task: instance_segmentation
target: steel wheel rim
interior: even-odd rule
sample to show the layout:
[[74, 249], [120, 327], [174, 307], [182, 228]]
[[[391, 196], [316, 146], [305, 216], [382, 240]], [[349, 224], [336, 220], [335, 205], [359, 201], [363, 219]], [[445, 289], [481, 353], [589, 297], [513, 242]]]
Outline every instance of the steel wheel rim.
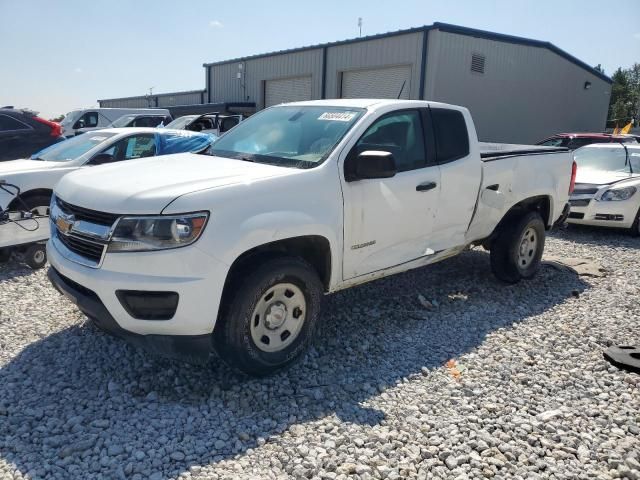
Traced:
[[538, 240], [538, 235], [533, 227], [528, 227], [522, 235], [517, 254], [517, 264], [520, 269], [526, 269], [533, 263], [535, 258], [539, 239]]
[[45, 252], [41, 250], [39, 250], [35, 252], [33, 256], [34, 261], [39, 264], [44, 262], [45, 260]]
[[292, 283], [279, 283], [267, 289], [259, 299], [253, 311], [251, 318], [250, 330], [253, 342], [262, 351], [271, 353], [283, 350], [293, 343], [298, 336], [306, 319], [306, 299], [301, 289]]

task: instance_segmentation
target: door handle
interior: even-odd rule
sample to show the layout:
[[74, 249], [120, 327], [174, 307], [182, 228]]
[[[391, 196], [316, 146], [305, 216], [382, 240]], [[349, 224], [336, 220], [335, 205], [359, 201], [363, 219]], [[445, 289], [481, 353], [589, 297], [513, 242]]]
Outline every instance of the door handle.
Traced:
[[426, 182], [416, 186], [416, 191], [421, 192], [423, 192], [431, 190], [437, 187], [437, 184], [434, 182]]

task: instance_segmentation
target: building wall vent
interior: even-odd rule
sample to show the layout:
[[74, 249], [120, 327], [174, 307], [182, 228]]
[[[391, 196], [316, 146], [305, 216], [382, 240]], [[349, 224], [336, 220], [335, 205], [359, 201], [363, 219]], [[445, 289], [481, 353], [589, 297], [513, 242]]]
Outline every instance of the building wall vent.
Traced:
[[485, 57], [484, 55], [473, 53], [471, 59], [471, 71], [475, 73], [484, 74], [485, 70]]

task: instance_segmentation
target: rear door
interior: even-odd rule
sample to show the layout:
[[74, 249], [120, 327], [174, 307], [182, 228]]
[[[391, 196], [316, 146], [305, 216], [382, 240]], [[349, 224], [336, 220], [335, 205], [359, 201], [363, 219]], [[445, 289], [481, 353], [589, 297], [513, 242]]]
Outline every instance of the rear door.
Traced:
[[431, 238], [432, 249], [439, 251], [465, 244], [466, 234], [475, 209], [482, 177], [482, 165], [477, 147], [471, 149], [472, 145], [477, 145], [475, 138], [470, 141], [469, 133], [475, 136], [475, 132], [467, 130], [471, 120], [468, 112], [447, 108], [430, 108], [436, 148], [436, 157], [440, 170], [440, 181], [441, 187], [438, 194], [438, 208]]
[[343, 176], [344, 212], [344, 245], [343, 276], [345, 280], [391, 267], [420, 258], [431, 253], [429, 237], [435, 218], [439, 188], [439, 167], [434, 163], [433, 143], [425, 139], [425, 124], [427, 118], [425, 109], [397, 110], [381, 116], [373, 122], [346, 155], [346, 161], [364, 151], [372, 150], [389, 152], [394, 155], [398, 172], [393, 178], [348, 181]]

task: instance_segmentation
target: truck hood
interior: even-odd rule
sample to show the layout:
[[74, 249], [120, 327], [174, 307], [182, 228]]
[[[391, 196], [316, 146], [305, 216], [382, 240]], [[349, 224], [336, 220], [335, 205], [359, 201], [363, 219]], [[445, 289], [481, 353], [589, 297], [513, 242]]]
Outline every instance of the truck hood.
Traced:
[[602, 171], [590, 169], [580, 169], [579, 166], [576, 176], [576, 183], [592, 184], [597, 185], [602, 185], [611, 184], [626, 180], [634, 179], [640, 177], [640, 173], [634, 173], [634, 174], [623, 172]]
[[292, 174], [297, 171], [292, 168], [274, 166], [220, 157], [183, 153], [124, 162], [82, 169], [67, 175], [59, 182], [55, 190], [56, 195], [68, 203], [93, 210], [112, 213], [133, 214], [159, 214], [171, 202], [178, 197], [198, 191], [254, 181], [271, 177]]
[[22, 159], [20, 160], [15, 160], [0, 162], [0, 180], [9, 175], [50, 169], [55, 168], [64, 168], [70, 166], [65, 162], [56, 162]]

